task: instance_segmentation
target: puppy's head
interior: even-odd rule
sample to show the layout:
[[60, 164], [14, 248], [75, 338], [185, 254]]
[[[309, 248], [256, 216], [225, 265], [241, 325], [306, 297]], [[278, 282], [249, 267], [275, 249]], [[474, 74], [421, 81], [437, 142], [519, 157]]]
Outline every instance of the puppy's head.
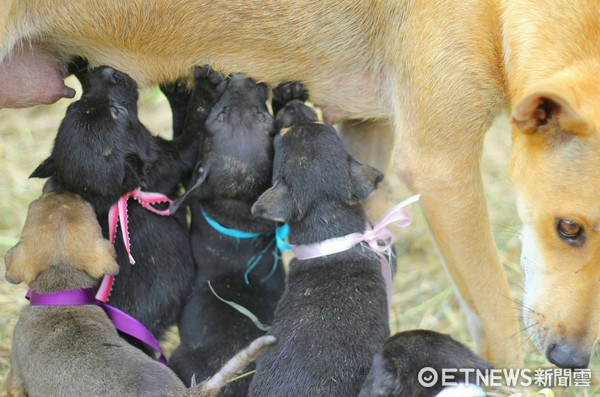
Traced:
[[297, 101], [291, 101], [279, 112], [277, 118], [287, 119], [285, 112], [293, 111], [293, 117], [289, 117], [294, 124], [283, 128], [274, 140], [275, 153], [273, 167], [273, 186], [260, 196], [252, 208], [254, 214], [269, 219], [281, 222], [298, 222], [304, 218], [307, 210], [324, 201], [352, 205], [367, 197], [384, 177], [379, 171], [369, 166], [360, 163], [349, 154], [334, 128], [330, 125], [314, 121], [311, 115], [313, 111], [300, 108], [306, 106]]
[[[53, 268], [70, 268], [86, 273], [93, 281], [106, 274], [115, 275], [119, 269], [115, 259], [115, 253], [113, 245], [103, 237], [92, 206], [77, 195], [69, 193], [48, 193], [31, 203], [19, 242], [5, 254], [6, 272], [6, 279], [13, 284], [24, 282], [32, 286], [41, 275]], [[65, 280], [53, 280], [58, 284], [63, 284]]]
[[[360, 396], [373, 396], [418, 397], [433, 396], [443, 388], [442, 379], [444, 369], [451, 370], [446, 372], [448, 376], [455, 377], [448, 382], [465, 382], [465, 371], [459, 373], [460, 369], [469, 370], [471, 379], [475, 378], [475, 369], [483, 372], [487, 369], [491, 369], [492, 365], [474, 353], [467, 347], [449, 336], [432, 331], [424, 330], [413, 330], [399, 333], [391, 337], [385, 342], [382, 352], [374, 357], [373, 365], [363, 385]], [[425, 387], [419, 381], [419, 372], [425, 368], [430, 368], [424, 373], [427, 377], [431, 377], [431, 386]], [[434, 371], [435, 375], [428, 372]]]
[[212, 94], [220, 97], [213, 106], [206, 121], [196, 127], [200, 133], [200, 158], [193, 177], [192, 184], [185, 196], [186, 202], [191, 199], [200, 200], [210, 198], [241, 200], [251, 203], [270, 185], [273, 156], [274, 121], [266, 105], [268, 94], [267, 87], [241, 75], [235, 74], [218, 84], [214, 84], [212, 72], [209, 76], [195, 73], [195, 88], [188, 106], [188, 115], [186, 121], [186, 128], [194, 124], [194, 113], [205, 111], [197, 104], [205, 102], [204, 98], [198, 97], [197, 93], [208, 90], [217, 92]]
[[578, 64], [528, 89], [512, 109], [513, 147], [510, 161], [509, 174], [516, 193], [518, 210], [523, 224], [521, 262], [524, 274], [524, 318], [532, 340], [548, 360], [561, 367], [587, 367], [592, 350], [600, 335], [600, 80], [597, 73], [598, 65]]
[[88, 195], [97, 195], [107, 197], [119, 196], [144, 184], [148, 165], [155, 156], [151, 146], [151, 136], [138, 120], [137, 113], [137, 85], [129, 76], [106, 66], [102, 66], [94, 69], [86, 74], [86, 87], [81, 99], [70, 105], [60, 126], [51, 155], [30, 176], [43, 178], [56, 175], [58, 182], [70, 191]]

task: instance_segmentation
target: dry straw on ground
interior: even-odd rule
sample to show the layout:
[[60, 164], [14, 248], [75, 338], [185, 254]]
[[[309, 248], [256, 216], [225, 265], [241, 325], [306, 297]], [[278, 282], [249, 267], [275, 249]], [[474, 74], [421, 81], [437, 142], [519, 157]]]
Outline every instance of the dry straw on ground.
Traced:
[[[395, 281], [392, 312], [390, 322], [392, 332], [418, 328], [427, 328], [447, 333], [473, 347], [464, 316], [453, 293], [451, 284], [443, 269], [419, 208], [415, 205], [409, 211], [414, 219], [413, 226], [398, 231], [398, 271]], [[0, 202], [0, 258], [18, 240], [29, 202], [40, 195], [42, 182], [38, 180], [27, 180], [29, 173], [49, 154], [57, 128], [69, 101], [61, 100], [58, 104], [21, 110], [0, 110], [0, 196], [4, 198]], [[518, 220], [506, 176], [506, 164], [510, 143], [510, 133], [505, 118], [498, 121], [487, 136], [482, 164], [484, 171], [484, 179], [494, 235], [516, 300], [521, 300], [521, 272], [518, 263], [519, 248], [518, 233]], [[4, 280], [4, 262], [2, 258], [0, 265], [0, 395], [5, 396], [5, 380], [9, 367], [10, 350], [12, 331], [17, 321], [20, 308], [24, 303], [25, 287], [12, 285]], [[140, 106], [140, 118], [153, 133], [170, 136], [171, 114], [166, 100], [156, 88], [142, 91]], [[536, 366], [544, 361], [527, 340], [527, 335], [523, 333], [522, 337], [528, 365]], [[389, 174], [395, 189], [395, 195], [399, 200], [411, 194]], [[164, 342], [167, 351], [171, 351], [177, 343], [177, 331], [173, 330]], [[79, 88], [75, 79], [70, 78], [67, 84]], [[587, 395], [582, 392], [573, 394], [569, 391], [566, 395]], [[498, 304], [510, 304], [507, 298]], [[498, 391], [498, 395], [506, 395], [507, 391]]]

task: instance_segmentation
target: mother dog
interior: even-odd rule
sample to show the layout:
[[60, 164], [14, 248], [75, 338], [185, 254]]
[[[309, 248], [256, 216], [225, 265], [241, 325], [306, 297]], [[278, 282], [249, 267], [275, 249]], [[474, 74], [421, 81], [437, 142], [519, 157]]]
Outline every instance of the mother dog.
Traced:
[[[334, 2], [307, 0], [279, 2], [164, 0], [117, 2], [106, 0], [71, 2], [5, 0], [0, 7], [0, 60], [0, 106], [16, 107], [49, 102], [74, 94], [61, 83], [66, 60], [74, 55], [86, 56], [93, 65], [108, 64], [126, 72], [142, 84], [157, 84], [190, 74], [194, 65], [208, 64], [227, 73], [239, 72], [273, 85], [282, 81], [299, 80], [307, 87], [314, 102], [322, 106], [329, 121], [348, 119], [374, 119], [393, 130], [392, 160], [396, 170], [411, 189], [422, 193], [420, 203], [461, 299], [480, 352], [497, 363], [518, 360], [520, 352], [517, 317], [506, 299], [511, 294], [493, 241], [479, 169], [483, 137], [493, 118], [507, 104], [511, 107], [514, 143], [511, 156], [511, 175], [524, 228], [522, 261], [525, 275], [525, 319], [535, 344], [554, 364], [571, 367], [586, 366], [600, 329], [600, 296], [597, 285], [600, 275], [600, 205], [597, 199], [600, 182], [600, 141], [597, 130], [600, 119], [600, 14], [596, 0], [441, 0], [436, 2], [412, 0], [345, 0]], [[368, 136], [369, 142], [386, 136]]]

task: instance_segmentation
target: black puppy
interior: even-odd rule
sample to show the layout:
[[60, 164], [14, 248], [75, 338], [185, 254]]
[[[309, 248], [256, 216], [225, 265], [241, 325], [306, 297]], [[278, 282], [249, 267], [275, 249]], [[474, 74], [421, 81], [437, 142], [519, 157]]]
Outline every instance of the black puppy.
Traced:
[[[198, 150], [196, 132], [191, 132], [171, 141], [155, 137], [139, 122], [137, 115], [138, 86], [129, 76], [109, 67], [100, 67], [83, 74], [84, 92], [80, 100], [70, 105], [60, 126], [51, 155], [32, 173], [32, 177], [53, 177], [53, 185], [80, 195], [94, 206], [104, 236], [109, 237], [108, 217], [110, 208], [124, 195], [139, 187], [144, 191], [174, 195], [179, 180], [193, 169]], [[131, 256], [137, 261], [132, 267], [120, 230], [125, 221], [121, 218], [116, 233], [115, 245], [120, 271], [114, 283], [109, 302], [137, 319], [158, 337], [179, 319], [183, 305], [188, 299], [195, 274], [195, 270], [185, 217], [160, 216], [147, 209], [130, 199], [127, 208]], [[211, 108], [211, 97], [207, 94], [205, 107]]]
[[[266, 105], [268, 88], [240, 75], [233, 75], [216, 87], [218, 102], [213, 106], [207, 119], [197, 113], [206, 109], [201, 103], [205, 94], [194, 91], [186, 107], [187, 113], [183, 130], [195, 129], [200, 131], [199, 161], [189, 189], [182, 198], [172, 204], [172, 211], [181, 205], [191, 205], [192, 218], [191, 229], [193, 255], [198, 267], [198, 275], [193, 288], [192, 297], [185, 307], [180, 324], [181, 345], [175, 350], [170, 359], [170, 367], [187, 383], [195, 373], [196, 379], [203, 379], [222, 366], [228, 358], [251, 340], [264, 333], [250, 319], [220, 300], [215, 294], [223, 299], [235, 302], [249, 310], [263, 323], [270, 324], [278, 300], [284, 288], [285, 275], [277, 257], [275, 237], [275, 222], [258, 219], [251, 214], [252, 203], [270, 186], [272, 168], [274, 123]], [[251, 376], [230, 384], [221, 395], [242, 396], [246, 394]], [[196, 85], [201, 84], [198, 79], [218, 80], [218, 73], [210, 72], [205, 76], [196, 76]], [[171, 101], [174, 111], [181, 109], [185, 99], [178, 103]], [[174, 120], [182, 117], [174, 115]]]
[[[465, 373], [469, 373], [469, 381], [475, 383], [475, 370], [483, 371], [491, 369], [492, 365], [474, 353], [464, 345], [449, 336], [432, 331], [424, 330], [415, 330], [396, 334], [387, 340], [383, 346], [383, 350], [374, 357], [373, 365], [358, 397], [432, 397], [442, 390], [442, 369], [457, 370], [446, 374], [454, 377], [448, 381], [459, 383], [465, 381]], [[428, 388], [419, 382], [419, 373], [422, 369], [428, 367], [436, 371], [437, 381], [431, 378], [432, 385]], [[469, 371], [457, 371], [460, 369], [468, 369]], [[433, 376], [429, 372], [426, 376]]]
[[[349, 250], [328, 256], [305, 260], [294, 259], [290, 264], [286, 289], [277, 307], [269, 334], [276, 336], [278, 341], [262, 353], [256, 364], [257, 369], [250, 387], [250, 396], [357, 396], [371, 365], [372, 359], [389, 335], [386, 295], [380, 259], [376, 253], [360, 244]], [[292, 248], [364, 231], [367, 223], [367, 217], [360, 201], [371, 193], [382, 178], [382, 174], [374, 168], [359, 163], [348, 153], [333, 127], [318, 121], [314, 112], [300, 100], [286, 100], [294, 90], [294, 85], [280, 87], [274, 91], [275, 108], [285, 105], [276, 115], [276, 125], [280, 132], [274, 139], [273, 186], [260, 197], [253, 207], [253, 213], [272, 220], [289, 223], [289, 240]]]

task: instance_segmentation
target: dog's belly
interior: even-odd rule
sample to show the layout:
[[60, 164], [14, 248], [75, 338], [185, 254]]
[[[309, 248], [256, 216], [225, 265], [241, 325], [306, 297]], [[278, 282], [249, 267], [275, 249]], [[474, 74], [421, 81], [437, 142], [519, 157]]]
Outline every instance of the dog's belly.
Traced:
[[383, 70], [387, 62], [382, 59], [373, 41], [380, 41], [391, 12], [389, 8], [357, 1], [332, 2], [294, 1], [283, 6], [277, 3], [252, 4], [227, 1], [199, 2], [190, 0], [177, 2], [155, 0], [141, 4], [99, 1], [82, 4], [66, 2], [38, 2], [5, 31], [0, 56], [4, 56], [10, 43], [32, 38], [33, 44], [42, 45], [64, 59], [76, 55], [87, 57], [92, 66], [109, 65], [128, 74], [143, 86], [172, 81], [182, 76], [191, 76], [193, 66], [207, 64], [226, 73], [239, 72], [271, 85], [287, 81], [301, 81], [310, 92], [310, 100], [324, 108], [326, 116], [331, 120], [346, 118], [380, 118], [389, 116], [388, 96], [383, 88], [386, 80]]
[[[377, 119], [389, 117], [391, 112], [388, 89], [384, 84], [385, 77], [383, 72], [368, 70], [366, 65], [348, 64], [341, 58], [332, 65], [331, 57], [312, 57], [299, 62], [292, 53], [288, 54], [284, 53], [273, 57], [268, 52], [262, 53], [259, 46], [252, 51], [229, 54], [227, 50], [220, 51], [199, 61], [193, 62], [183, 58], [156, 57], [153, 53], [124, 52], [111, 48], [99, 49], [91, 53], [89, 48], [74, 53], [79, 54], [85, 51], [92, 65], [108, 64], [129, 74], [142, 85], [151, 85], [190, 75], [192, 67], [208, 63], [214, 68], [226, 74], [241, 73], [273, 87], [282, 82], [289, 81], [300, 81], [309, 90], [309, 100], [322, 108], [324, 116], [328, 122], [332, 123], [347, 119]], [[198, 48], [198, 57], [203, 58], [202, 48]]]

